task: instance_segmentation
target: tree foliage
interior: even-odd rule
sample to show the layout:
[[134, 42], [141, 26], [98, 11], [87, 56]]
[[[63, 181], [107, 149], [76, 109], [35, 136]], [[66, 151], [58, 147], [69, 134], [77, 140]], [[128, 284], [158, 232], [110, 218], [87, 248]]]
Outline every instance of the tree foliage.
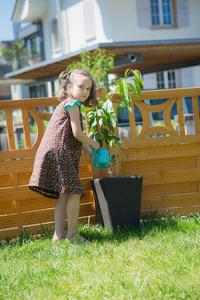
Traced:
[[1, 48], [2, 55], [5, 60], [9, 62], [12, 61], [13, 61], [14, 65], [13, 66], [14, 69], [19, 69], [27, 65], [28, 55], [28, 50], [25, 48], [23, 40], [17, 40], [12, 43], [11, 49], [7, 49]]
[[100, 48], [92, 52], [88, 52], [88, 51], [80, 53], [80, 61], [75, 61], [69, 65], [68, 65], [66, 69], [67, 71], [71, 71], [74, 69], [84, 69], [88, 71], [93, 77], [98, 87], [104, 87], [107, 91], [109, 86], [108, 81], [108, 75], [112, 69], [114, 65], [114, 54], [111, 53], [107, 54], [105, 49], [100, 49]]

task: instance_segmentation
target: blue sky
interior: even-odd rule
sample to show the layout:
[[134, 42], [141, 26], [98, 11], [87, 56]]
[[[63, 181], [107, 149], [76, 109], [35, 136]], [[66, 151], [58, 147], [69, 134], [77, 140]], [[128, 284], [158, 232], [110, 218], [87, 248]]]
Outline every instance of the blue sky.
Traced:
[[13, 40], [14, 38], [13, 34], [12, 23], [11, 19], [14, 9], [16, 0], [0, 0], [0, 41], [4, 41]]

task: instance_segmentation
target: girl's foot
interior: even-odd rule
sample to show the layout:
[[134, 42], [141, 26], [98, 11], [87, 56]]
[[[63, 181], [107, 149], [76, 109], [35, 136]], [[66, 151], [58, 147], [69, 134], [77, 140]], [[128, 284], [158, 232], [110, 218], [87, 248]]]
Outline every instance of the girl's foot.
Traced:
[[52, 239], [52, 242], [55, 243], [56, 243], [60, 241], [65, 239], [65, 237], [61, 238], [59, 238], [55, 233]]

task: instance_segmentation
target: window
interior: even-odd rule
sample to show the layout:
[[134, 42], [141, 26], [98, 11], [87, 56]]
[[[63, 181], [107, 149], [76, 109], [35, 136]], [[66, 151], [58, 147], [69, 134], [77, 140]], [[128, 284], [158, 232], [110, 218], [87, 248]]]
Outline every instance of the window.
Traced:
[[166, 71], [157, 73], [157, 88], [160, 89], [167, 89], [176, 88], [178, 87], [177, 80], [177, 74], [175, 70], [169, 70], [171, 71]]
[[44, 83], [43, 85], [31, 86], [30, 89], [30, 96], [31, 98], [35, 98], [46, 97], [47, 96], [46, 91]]
[[137, 4], [138, 22], [139, 27], [154, 28], [166, 27], [167, 28], [174, 26], [189, 26], [189, 11], [188, 6], [189, 0], [137, 0]]
[[41, 56], [42, 51], [40, 43], [40, 39], [39, 35], [36, 35], [32, 36], [27, 39], [26, 40], [26, 49], [28, 50], [29, 62], [31, 64], [37, 63], [37, 62], [41, 61], [42, 54]]
[[55, 18], [52, 22], [52, 35], [53, 51], [55, 51], [56, 52], [60, 50], [59, 36], [58, 31], [58, 20], [56, 19]]
[[[171, 71], [166, 71], [157, 73], [157, 88], [160, 89], [166, 89], [177, 88], [177, 74], [175, 70], [169, 70]], [[163, 113], [162, 111], [160, 112], [153, 112], [152, 115], [154, 120], [163, 120]], [[153, 105], [158, 105], [163, 103], [167, 101], [169, 99], [160, 99], [156, 100], [150, 100], [150, 104]], [[173, 105], [171, 112], [171, 119], [172, 119], [175, 117], [173, 116], [177, 114], [177, 109], [176, 105]]]
[[[122, 108], [122, 110], [118, 115], [118, 121], [119, 125], [128, 125], [129, 123], [129, 117], [128, 110], [124, 108]], [[136, 105], [134, 105], [135, 119], [136, 123], [142, 123], [142, 116], [140, 111]]]
[[151, 5], [152, 21], [152, 25], [155, 26], [169, 26], [173, 25], [172, 11], [172, 7], [171, 0], [151, 0]]
[[[40, 98], [47, 97], [46, 85], [44, 84], [40, 84], [42, 85], [37, 85], [29, 87], [30, 94], [30, 98]], [[48, 107], [40, 107], [36, 108], [36, 109], [41, 112], [46, 111], [50, 112], [50, 108]], [[33, 121], [34, 120], [30, 121], [33, 122]]]

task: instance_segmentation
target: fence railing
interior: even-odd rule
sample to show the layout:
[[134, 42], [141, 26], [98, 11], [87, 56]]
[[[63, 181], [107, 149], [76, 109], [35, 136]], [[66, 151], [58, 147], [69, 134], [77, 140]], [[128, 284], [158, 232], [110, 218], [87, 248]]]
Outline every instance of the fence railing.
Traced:
[[[200, 96], [200, 88], [148, 91], [142, 92], [140, 103], [131, 95], [133, 100], [132, 107], [133, 111], [129, 114], [130, 138], [122, 141], [122, 150], [110, 149], [112, 154], [118, 154], [118, 164], [112, 166], [115, 176], [144, 175], [141, 208], [141, 217], [156, 211], [164, 214], [168, 211], [184, 215], [200, 212], [200, 129], [198, 97]], [[25, 226], [31, 232], [42, 231], [41, 223], [51, 227], [54, 222], [54, 211], [56, 200], [49, 200], [31, 191], [27, 187], [33, 166], [34, 158], [44, 132], [44, 121], [50, 121], [51, 114], [40, 112], [36, 108], [55, 106], [59, 103], [56, 98], [42, 98], [4, 101], [0, 101], [0, 110], [5, 112], [7, 133], [9, 150], [0, 152], [0, 238], [11, 237], [19, 234]], [[108, 177], [107, 169], [100, 171], [93, 168], [90, 159], [83, 153], [81, 157], [79, 175], [87, 195], [81, 200], [80, 220], [87, 220], [89, 216], [93, 222], [97, 222], [96, 213], [90, 182], [91, 178], [102, 176]], [[25, 148], [17, 150], [14, 130], [12, 110], [21, 110]], [[195, 134], [191, 135], [185, 135], [185, 124], [183, 108], [183, 97], [191, 97], [193, 112], [193, 118]], [[163, 126], [152, 126], [150, 120], [149, 113], [163, 111]], [[143, 121], [141, 130], [138, 135], [133, 103], [137, 106], [142, 115]], [[177, 108], [179, 131], [174, 129], [170, 115], [172, 107], [176, 104]], [[30, 123], [31, 115], [37, 125], [37, 136], [33, 146], [31, 142]], [[165, 103], [158, 105], [148, 105], [142, 100], [154, 100], [163, 98], [168, 99]], [[117, 102], [121, 101], [119, 95], [115, 94], [112, 99], [116, 115], [117, 113]], [[99, 95], [102, 100], [105, 95], [104, 90], [99, 90]], [[166, 136], [152, 137], [156, 134], [162, 134]], [[115, 135], [119, 134], [118, 126], [115, 130]], [[126, 199], [121, 199], [124, 206]], [[86, 121], [86, 127], [88, 132], [88, 125]]]

